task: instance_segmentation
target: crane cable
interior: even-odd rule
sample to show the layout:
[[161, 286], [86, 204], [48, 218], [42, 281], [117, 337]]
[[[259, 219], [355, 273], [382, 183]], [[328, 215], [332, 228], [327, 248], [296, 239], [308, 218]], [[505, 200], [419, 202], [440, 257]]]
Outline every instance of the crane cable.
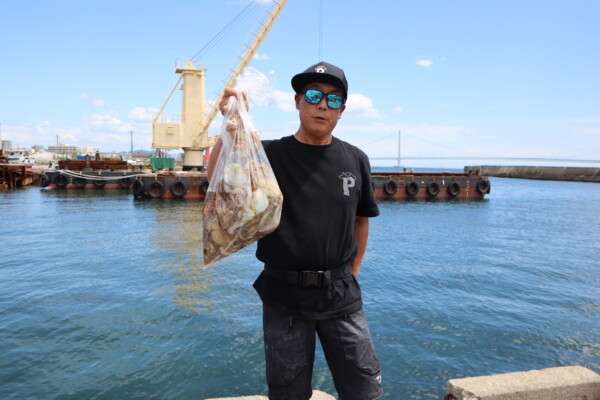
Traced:
[[323, 0], [318, 0], [320, 1], [319, 8], [319, 57], [318, 59], [322, 61], [323, 59], [323, 19], [324, 21], [323, 12]]
[[195, 63], [198, 59], [204, 56], [222, 40], [231, 33], [232, 29], [231, 28], [235, 27], [255, 9], [259, 3], [258, 0], [252, 0], [247, 6], [238, 13], [235, 17], [204, 46], [192, 57], [191, 61]]

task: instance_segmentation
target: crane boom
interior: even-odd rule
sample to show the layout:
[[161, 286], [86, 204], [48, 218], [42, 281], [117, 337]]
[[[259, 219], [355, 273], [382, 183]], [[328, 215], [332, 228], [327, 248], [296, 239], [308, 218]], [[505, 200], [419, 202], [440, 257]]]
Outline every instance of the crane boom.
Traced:
[[[191, 61], [182, 66], [176, 66], [176, 73], [181, 74], [180, 80], [183, 79], [182, 89], [183, 93], [181, 122], [159, 122], [158, 118], [173, 92], [169, 96], [154, 119], [152, 125], [153, 129], [152, 148], [159, 149], [175, 149], [182, 148], [184, 152], [184, 170], [202, 169], [203, 163], [202, 154], [205, 149], [214, 145], [215, 138], [208, 138], [208, 128], [216, 116], [219, 110], [219, 104], [223, 95], [222, 89], [208, 115], [204, 112], [206, 108], [205, 89], [205, 69], [195, 66]], [[235, 81], [254, 56], [288, 0], [272, 0], [275, 4], [264, 23], [260, 24], [261, 28], [254, 38], [252, 44], [248, 47], [237, 66], [224, 86], [235, 86]]]
[[[261, 25], [261, 29], [254, 39], [253, 43], [248, 48], [244, 55], [224, 87], [229, 87], [234, 86], [237, 78], [252, 59], [284, 7], [288, 0], [280, 0], [275, 2], [274, 8], [270, 13], [265, 23]], [[207, 132], [208, 128], [216, 116], [219, 110], [219, 104], [223, 95], [223, 91], [220, 92], [204, 124], [200, 129], [199, 136], [204, 132]], [[199, 143], [195, 138], [194, 144]]]

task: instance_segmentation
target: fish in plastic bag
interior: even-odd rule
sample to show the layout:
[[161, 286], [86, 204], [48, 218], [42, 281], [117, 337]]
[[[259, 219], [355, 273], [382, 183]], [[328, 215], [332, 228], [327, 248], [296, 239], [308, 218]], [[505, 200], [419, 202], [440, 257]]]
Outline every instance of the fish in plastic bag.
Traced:
[[237, 97], [231, 96], [228, 103], [221, 130], [222, 147], [208, 188], [202, 213], [203, 225], [203, 239], [204, 265], [208, 265], [233, 253], [254, 242], [275, 230], [279, 225], [283, 200], [283, 196], [259, 138], [258, 133], [246, 109], [240, 89]]

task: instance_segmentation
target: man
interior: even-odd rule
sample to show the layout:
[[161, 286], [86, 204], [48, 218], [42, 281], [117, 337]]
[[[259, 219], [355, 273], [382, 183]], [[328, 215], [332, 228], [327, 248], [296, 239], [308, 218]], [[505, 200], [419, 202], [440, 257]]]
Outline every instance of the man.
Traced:
[[[340, 68], [325, 62], [320, 62], [292, 78], [296, 107], [299, 111], [300, 125], [295, 135], [262, 142], [284, 198], [280, 225], [275, 231], [258, 241], [256, 257], [266, 265], [253, 285], [263, 302], [263, 323], [267, 381], [270, 400], [308, 400], [312, 394], [311, 382], [316, 340], [318, 334], [340, 400], [378, 400], [382, 394], [380, 367], [362, 308], [361, 292], [357, 279], [368, 240], [369, 218], [380, 214], [371, 187], [369, 160], [361, 150], [334, 137], [332, 133], [346, 106], [348, 84], [344, 73]], [[210, 180], [221, 146], [220, 140], [213, 149], [208, 174]], [[220, 109], [225, 109], [229, 97], [238, 93], [233, 89], [227, 88]]]

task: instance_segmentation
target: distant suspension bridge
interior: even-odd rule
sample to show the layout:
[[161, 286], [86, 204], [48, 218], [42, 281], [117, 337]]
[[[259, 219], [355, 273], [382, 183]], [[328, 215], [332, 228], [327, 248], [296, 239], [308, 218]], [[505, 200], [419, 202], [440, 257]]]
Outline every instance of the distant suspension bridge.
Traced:
[[470, 161], [512, 161], [545, 162], [570, 163], [593, 163], [600, 164], [600, 159], [586, 159], [564, 158], [529, 157], [503, 157], [481, 156], [435, 156], [401, 157], [401, 131], [398, 131], [398, 152], [396, 157], [369, 157], [370, 160], [389, 160], [397, 162], [396, 166], [401, 166], [401, 161], [413, 160], [444, 161], [455, 161], [459, 160]]

